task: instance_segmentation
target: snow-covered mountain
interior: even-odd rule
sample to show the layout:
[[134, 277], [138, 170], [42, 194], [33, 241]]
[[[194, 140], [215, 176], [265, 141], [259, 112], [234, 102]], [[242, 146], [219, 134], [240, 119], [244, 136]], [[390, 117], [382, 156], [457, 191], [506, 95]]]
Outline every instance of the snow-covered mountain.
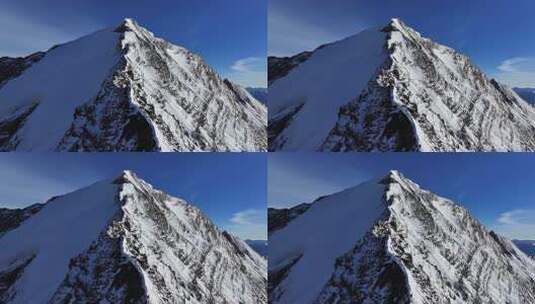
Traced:
[[0, 150], [49, 151], [262, 151], [267, 149], [267, 109], [243, 88], [221, 77], [196, 54], [158, 38], [131, 19], [126, 19], [117, 27], [105, 29], [68, 43], [56, 46], [46, 52], [20, 59], [6, 58], [0, 59]]
[[50, 200], [40, 211], [27, 219], [17, 228], [0, 236], [0, 303], [232, 303], [267, 303], [266, 286], [267, 282], [266, 261], [242, 241], [225, 231], [221, 231], [199, 210], [183, 200], [175, 198], [155, 189], [131, 172], [126, 171], [117, 178], [96, 183], [90, 186]]
[[369, 181], [352, 188], [319, 199], [305, 212], [288, 223], [285, 227], [270, 234], [269, 243], [269, 291], [270, 303], [300, 304], [315, 303], [416, 303], [420, 304], [445, 303], [513, 303], [520, 304], [535, 303], [535, 261], [529, 258], [510, 241], [488, 230], [463, 208], [453, 202], [423, 189], [397, 172], [392, 170], [385, 178]]
[[272, 58], [268, 68], [278, 67], [276, 71], [270, 71], [268, 140], [270, 150], [349, 151], [535, 151], [535, 110], [509, 88], [488, 77], [466, 57], [449, 48], [426, 39], [398, 19], [393, 19], [388, 25], [367, 30], [342, 40], [321, 47], [310, 53], [304, 53], [295, 58]]
[[521, 97], [526, 101], [532, 105], [535, 105], [535, 88], [513, 88], [514, 91]]

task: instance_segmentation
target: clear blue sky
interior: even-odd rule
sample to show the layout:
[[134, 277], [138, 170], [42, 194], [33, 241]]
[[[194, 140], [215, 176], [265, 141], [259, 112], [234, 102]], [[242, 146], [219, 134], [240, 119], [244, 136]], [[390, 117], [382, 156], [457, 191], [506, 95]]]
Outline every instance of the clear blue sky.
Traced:
[[158, 189], [186, 200], [198, 207], [222, 228], [229, 230], [243, 238], [265, 239], [267, 227], [266, 204], [266, 185], [267, 181], [266, 154], [254, 153], [240, 154], [234, 153], [52, 153], [1, 153], [0, 161], [0, 207], [21, 207], [38, 202], [42, 202], [53, 196], [66, 193], [88, 185], [96, 181], [116, 177], [122, 170], [129, 169]]
[[528, 239], [535, 239], [535, 154], [509, 153], [502, 154], [486, 153], [361, 153], [349, 154], [327, 153], [271, 153], [268, 158], [268, 206], [285, 207], [305, 202], [310, 202], [319, 196], [336, 192], [374, 178], [385, 176], [389, 170], [396, 169], [425, 189], [452, 200], [465, 207], [489, 228], [511, 238]]
[[265, 86], [267, 35], [267, 0], [207, 0], [199, 1], [177, 0], [138, 0], [134, 1], [124, 0], [99, 0], [83, 1], [61, 0], [48, 1], [34, 0], [0, 1], [0, 56], [23, 56], [35, 51], [48, 49], [55, 44], [69, 41], [100, 29], [117, 25], [126, 17], [131, 17], [160, 37], [198, 53], [221, 74], [247, 86]]
[[459, 1], [448, 0], [444, 1], [412, 0], [401, 1], [395, 0], [335, 0], [331, 1], [315, 0], [269, 0], [269, 54], [278, 55], [287, 55], [314, 48], [324, 43], [334, 41], [356, 33], [366, 28], [386, 24], [392, 17], [398, 17], [427, 37], [454, 48], [467, 55], [488, 74], [512, 86], [535, 86], [535, 27], [533, 23], [533, 14], [535, 10], [535, 1], [531, 0], [481, 0]]

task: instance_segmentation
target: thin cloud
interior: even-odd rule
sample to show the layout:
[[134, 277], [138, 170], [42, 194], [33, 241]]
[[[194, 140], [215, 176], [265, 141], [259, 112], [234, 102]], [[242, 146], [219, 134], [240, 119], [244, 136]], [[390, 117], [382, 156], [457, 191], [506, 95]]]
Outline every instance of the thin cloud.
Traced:
[[535, 209], [516, 209], [507, 211], [500, 214], [496, 220], [496, 224], [491, 228], [501, 234], [511, 239], [535, 239]]
[[267, 239], [267, 211], [264, 209], [247, 209], [234, 213], [229, 220], [229, 224], [225, 225], [225, 229], [228, 230], [242, 239], [259, 239], [263, 240]]
[[265, 69], [265, 58], [255, 57], [247, 57], [249, 58], [245, 58], [237, 60], [231, 67], [232, 70], [240, 72], [245, 72], [260, 71], [264, 69]]
[[247, 57], [236, 60], [230, 67], [230, 71], [226, 77], [235, 82], [243, 86], [248, 87], [267, 87], [267, 63], [266, 58], [260, 57]]
[[506, 84], [513, 87], [535, 87], [535, 57], [515, 57], [503, 60], [497, 68], [498, 72], [496, 75], [497, 79]]
[[253, 209], [248, 209], [250, 210], [241, 211], [234, 214], [230, 220], [232, 223], [240, 225], [249, 225], [257, 223], [262, 221], [265, 220], [265, 210]]
[[535, 72], [535, 57], [514, 57], [516, 58], [511, 58], [504, 61], [498, 66], [498, 70], [505, 72]]

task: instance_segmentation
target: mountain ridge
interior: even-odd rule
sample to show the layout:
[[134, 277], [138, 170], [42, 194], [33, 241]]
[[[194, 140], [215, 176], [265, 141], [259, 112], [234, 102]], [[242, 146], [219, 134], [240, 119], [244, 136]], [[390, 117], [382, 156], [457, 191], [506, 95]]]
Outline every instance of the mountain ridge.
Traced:
[[[37, 302], [42, 303], [60, 303], [71, 302], [94, 303], [103, 301], [127, 303], [191, 303], [268, 302], [264, 289], [267, 279], [265, 271], [266, 261], [242, 241], [225, 231], [221, 231], [200, 210], [181, 199], [172, 197], [161, 191], [157, 190], [130, 171], [126, 171], [116, 178], [106, 180], [56, 198], [48, 203], [39, 212], [23, 222], [17, 229], [8, 232], [0, 238], [0, 246], [7, 249], [0, 252], [0, 302], [5, 303]], [[47, 272], [47, 278], [42, 277], [43, 270]]]
[[270, 105], [268, 133], [270, 151], [522, 151], [534, 150], [535, 111], [511, 89], [487, 77], [465, 56], [423, 37], [398, 19], [393, 19], [387, 26], [372, 28], [317, 49], [288, 71], [286, 76], [273, 80], [270, 85]]
[[[270, 233], [269, 282], [269, 297], [271, 303], [474, 303], [531, 303], [535, 297], [535, 263], [523, 253], [510, 241], [485, 228], [463, 208], [420, 187], [393, 170], [386, 178], [376, 179], [325, 197], [281, 229]], [[314, 265], [314, 271], [307, 270], [307, 265]], [[304, 231], [315, 238], [303, 237]]]
[[[264, 151], [267, 146], [265, 133], [267, 109], [241, 87], [221, 77], [197, 55], [157, 37], [128, 17], [117, 27], [108, 28], [55, 47], [46, 52], [41, 59], [22, 71], [20, 75], [5, 82], [0, 89], [0, 150], [49, 151]], [[46, 86], [41, 82], [47, 78]]]

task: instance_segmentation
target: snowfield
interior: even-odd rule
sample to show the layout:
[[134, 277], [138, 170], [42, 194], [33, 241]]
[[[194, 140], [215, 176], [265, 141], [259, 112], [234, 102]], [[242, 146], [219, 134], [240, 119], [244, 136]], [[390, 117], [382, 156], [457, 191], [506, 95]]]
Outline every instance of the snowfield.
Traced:
[[[267, 147], [266, 131], [267, 123], [267, 111], [264, 105], [255, 99], [242, 87], [222, 78], [197, 55], [157, 37], [131, 19], [126, 19], [117, 27], [106, 29], [65, 44], [56, 46], [36, 57], [34, 61], [6, 60], [10, 62], [21, 62], [16, 70], [20, 70], [20, 75], [12, 75], [0, 84], [0, 150], [43, 151], [265, 151]], [[0, 77], [5, 72], [0, 69]]]
[[446, 303], [505, 303], [526, 304], [535, 302], [535, 262], [520, 250], [510, 241], [485, 228], [463, 208], [448, 200], [423, 189], [397, 172], [392, 170], [384, 179], [373, 180], [335, 194], [323, 197], [312, 204], [306, 211], [283, 227], [270, 233], [269, 252], [269, 296], [272, 303], [299, 304], [314, 303], [395, 303], [439, 304]]
[[117, 178], [100, 182], [83, 189], [52, 199], [38, 212], [26, 220], [19, 226], [0, 237], [0, 289], [0, 302], [12, 304], [41, 303], [242, 303], [267, 303], [267, 262], [244, 242], [225, 231], [221, 231], [198, 209], [181, 199], [172, 197], [155, 189], [130, 171], [126, 171]]

